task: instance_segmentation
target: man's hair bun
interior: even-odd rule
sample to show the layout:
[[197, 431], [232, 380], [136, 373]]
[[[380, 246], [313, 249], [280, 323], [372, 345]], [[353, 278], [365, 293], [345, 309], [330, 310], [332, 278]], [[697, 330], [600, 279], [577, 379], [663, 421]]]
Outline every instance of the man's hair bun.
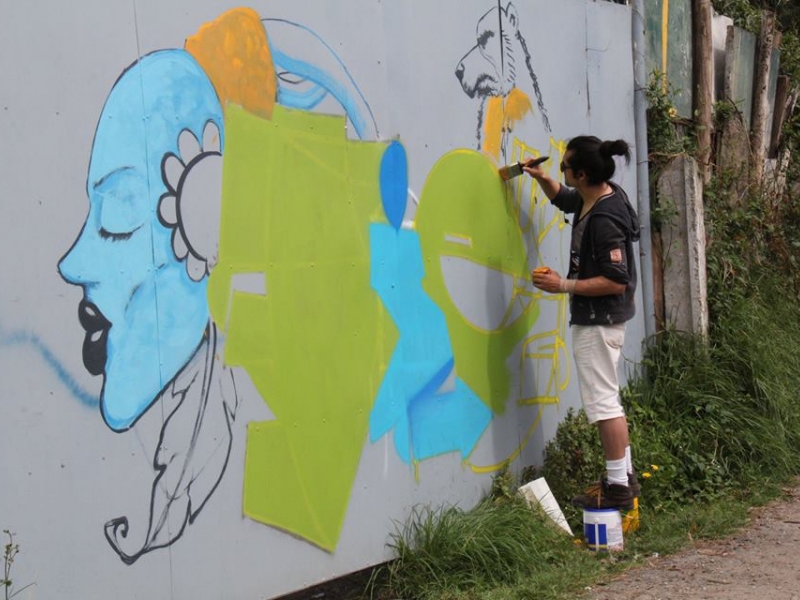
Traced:
[[629, 156], [630, 152], [629, 144], [623, 140], [619, 139], [617, 140], [609, 140], [601, 142], [599, 149], [600, 154], [605, 157], [620, 156]]

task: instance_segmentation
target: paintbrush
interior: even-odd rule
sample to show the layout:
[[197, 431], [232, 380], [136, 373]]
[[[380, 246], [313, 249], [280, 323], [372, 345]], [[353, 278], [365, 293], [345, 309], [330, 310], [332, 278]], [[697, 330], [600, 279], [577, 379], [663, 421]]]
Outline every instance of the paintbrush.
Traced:
[[499, 168], [498, 172], [501, 178], [505, 181], [509, 180], [520, 175], [524, 172], [522, 167], [534, 167], [544, 162], [549, 159], [549, 156], [543, 156], [523, 163], [519, 162]]

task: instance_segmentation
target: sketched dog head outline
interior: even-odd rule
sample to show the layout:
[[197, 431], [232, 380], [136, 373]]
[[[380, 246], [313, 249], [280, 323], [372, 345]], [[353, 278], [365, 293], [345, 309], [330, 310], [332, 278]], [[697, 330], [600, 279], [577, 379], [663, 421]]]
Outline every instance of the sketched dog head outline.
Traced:
[[471, 98], [479, 98], [483, 100], [495, 96], [506, 96], [513, 88], [517, 87], [517, 65], [523, 62], [531, 81], [542, 121], [548, 131], [552, 131], [537, 78], [532, 65], [532, 58], [525, 39], [519, 29], [519, 16], [513, 3], [509, 2], [505, 8], [499, 5], [493, 7], [478, 19], [476, 30], [476, 43], [459, 61], [455, 73], [465, 93]]

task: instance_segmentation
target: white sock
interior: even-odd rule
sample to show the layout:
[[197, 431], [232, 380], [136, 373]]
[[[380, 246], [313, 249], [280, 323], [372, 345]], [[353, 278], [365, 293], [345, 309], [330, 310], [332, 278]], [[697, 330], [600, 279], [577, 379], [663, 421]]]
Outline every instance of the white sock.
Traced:
[[628, 480], [626, 466], [626, 458], [624, 458], [613, 460], [606, 460], [606, 468], [608, 476], [608, 482], [611, 484], [616, 484], [628, 486]]
[[632, 458], [630, 446], [626, 446], [625, 451], [626, 468], [627, 472], [632, 474], [633, 472]]

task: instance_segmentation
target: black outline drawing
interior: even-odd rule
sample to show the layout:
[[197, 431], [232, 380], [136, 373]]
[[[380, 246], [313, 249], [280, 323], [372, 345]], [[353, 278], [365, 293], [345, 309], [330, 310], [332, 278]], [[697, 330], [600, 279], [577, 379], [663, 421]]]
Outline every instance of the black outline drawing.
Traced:
[[[192, 524], [218, 486], [226, 470], [233, 441], [232, 427], [239, 401], [232, 371], [217, 360], [218, 343], [216, 326], [210, 323], [203, 340], [190, 361], [164, 390], [161, 396], [167, 412], [153, 460], [153, 467], [157, 474], [152, 484], [149, 521], [144, 541], [131, 552], [123, 548], [130, 531], [129, 519], [125, 515], [111, 520], [105, 524], [105, 536], [112, 547], [126, 564], [130, 565], [147, 552], [173, 544], [182, 536], [187, 524]], [[179, 517], [179, 523], [171, 522], [173, 517]], [[214, 409], [221, 413], [214, 416]]]
[[[506, 96], [516, 87], [517, 75], [517, 58], [513, 44], [513, 38], [518, 41], [524, 55], [524, 62], [532, 83], [541, 119], [548, 132], [552, 131], [527, 43], [519, 30], [519, 20], [515, 6], [510, 1], [504, 9], [498, 0], [498, 4], [479, 18], [476, 28], [476, 45], [467, 52], [458, 63], [455, 73], [465, 93], [471, 98], [479, 98], [481, 102], [478, 113], [477, 134], [477, 148], [482, 149], [483, 123], [486, 103], [489, 97]], [[504, 156], [508, 131], [503, 130], [502, 152]], [[511, 25], [511, 31], [504, 23]], [[496, 10], [496, 20], [493, 15]]]

